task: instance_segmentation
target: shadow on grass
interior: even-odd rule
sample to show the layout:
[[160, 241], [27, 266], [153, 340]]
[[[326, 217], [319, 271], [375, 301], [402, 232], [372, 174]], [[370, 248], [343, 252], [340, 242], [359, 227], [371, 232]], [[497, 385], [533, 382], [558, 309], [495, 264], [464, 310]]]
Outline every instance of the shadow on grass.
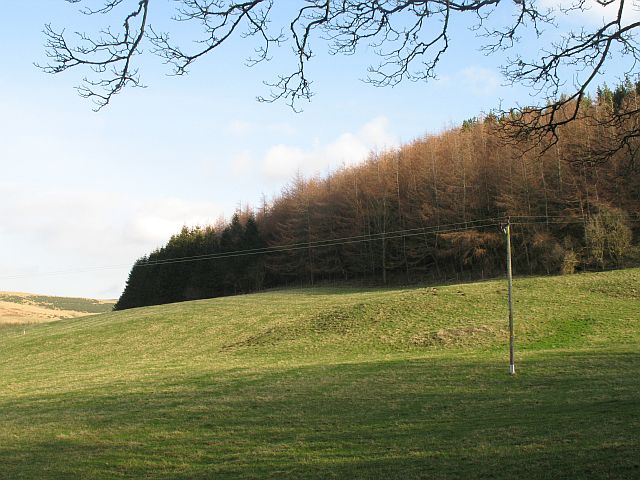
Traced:
[[638, 478], [640, 474], [639, 408], [640, 400], [640, 353], [612, 353], [532, 354], [519, 365], [519, 375], [511, 379], [502, 366], [485, 360], [432, 359], [314, 366], [280, 370], [190, 373], [145, 383], [16, 399], [0, 403], [0, 478], [346, 478]]

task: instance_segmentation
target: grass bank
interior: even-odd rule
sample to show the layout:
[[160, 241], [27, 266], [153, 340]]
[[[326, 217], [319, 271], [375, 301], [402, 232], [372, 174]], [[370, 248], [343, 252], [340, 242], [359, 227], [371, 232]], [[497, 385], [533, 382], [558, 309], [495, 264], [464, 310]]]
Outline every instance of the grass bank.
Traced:
[[505, 282], [495, 282], [399, 290], [329, 290], [277, 292], [145, 308], [21, 328], [7, 328], [0, 331], [0, 478], [514, 478], [638, 478], [640, 474], [640, 269], [595, 274], [516, 280], [517, 376], [507, 375]]

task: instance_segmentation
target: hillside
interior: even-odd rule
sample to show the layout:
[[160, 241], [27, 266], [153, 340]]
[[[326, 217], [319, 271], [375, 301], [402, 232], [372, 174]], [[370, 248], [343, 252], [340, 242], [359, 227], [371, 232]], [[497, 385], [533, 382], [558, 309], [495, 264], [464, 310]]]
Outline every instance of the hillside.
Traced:
[[47, 322], [57, 320], [86, 316], [90, 314], [104, 313], [110, 311], [113, 307], [114, 301], [50, 296], [13, 292], [0, 292], [0, 327], [10, 325], [26, 324]]
[[507, 375], [506, 284], [500, 281], [412, 289], [288, 290], [143, 308], [0, 331], [0, 479], [61, 478], [372, 478], [639, 478], [640, 451], [638, 406], [640, 402], [640, 268], [606, 273], [519, 279], [515, 281], [516, 377]]

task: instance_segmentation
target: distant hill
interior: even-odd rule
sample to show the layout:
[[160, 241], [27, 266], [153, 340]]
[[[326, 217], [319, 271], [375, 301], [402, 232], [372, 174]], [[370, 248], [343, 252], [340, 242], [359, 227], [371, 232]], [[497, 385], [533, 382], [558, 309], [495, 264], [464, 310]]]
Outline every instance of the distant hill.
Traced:
[[38, 295], [34, 294], [13, 292], [0, 292], [0, 326], [7, 325], [26, 324], [47, 322], [61, 319], [72, 318], [107, 312], [111, 310], [114, 304], [114, 300], [102, 300]]

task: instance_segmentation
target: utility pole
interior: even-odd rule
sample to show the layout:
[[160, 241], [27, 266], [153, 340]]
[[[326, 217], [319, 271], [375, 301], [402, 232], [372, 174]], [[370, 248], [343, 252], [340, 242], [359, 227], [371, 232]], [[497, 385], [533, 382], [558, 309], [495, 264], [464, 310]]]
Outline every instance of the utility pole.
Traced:
[[509, 334], [510, 338], [509, 347], [509, 371], [510, 375], [515, 375], [514, 350], [514, 338], [513, 315], [512, 281], [512, 270], [511, 247], [511, 229], [510, 218], [507, 216], [507, 223], [503, 230], [506, 235], [507, 247], [507, 265], [508, 287], [508, 306]]

